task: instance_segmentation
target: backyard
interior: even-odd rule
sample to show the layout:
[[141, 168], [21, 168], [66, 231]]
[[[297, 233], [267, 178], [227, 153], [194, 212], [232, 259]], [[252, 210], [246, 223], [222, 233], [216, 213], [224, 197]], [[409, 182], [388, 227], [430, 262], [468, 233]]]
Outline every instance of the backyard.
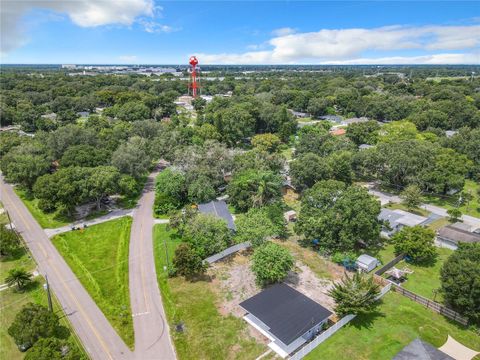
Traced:
[[379, 360], [390, 359], [405, 346], [418, 337], [436, 347], [442, 346], [450, 335], [460, 342], [469, 347], [480, 351], [480, 337], [473, 330], [464, 328], [457, 324], [413, 301], [399, 294], [391, 292], [383, 297], [376, 312], [365, 316], [360, 315], [311, 352], [305, 359], [336, 359]]
[[133, 322], [131, 313], [128, 282], [129, 278], [128, 269], [128, 254], [131, 224], [132, 220], [130, 217], [124, 217], [96, 225], [83, 230], [72, 231], [55, 236], [52, 241], [55, 246], [65, 259], [67, 263], [121, 337], [127, 345], [133, 348], [134, 342]]
[[[197, 359], [254, 359], [266, 351], [266, 347], [258, 343], [249, 334], [247, 324], [242, 320], [231, 315], [222, 316], [217, 307], [217, 303], [221, 300], [212, 286], [212, 279], [208, 274], [199, 279], [192, 281], [185, 280], [182, 276], [169, 278], [164, 268], [166, 261], [165, 244], [168, 251], [168, 258], [171, 263], [176, 248], [180, 242], [179, 237], [173, 232], [166, 230], [166, 225], [162, 224], [154, 226], [154, 248], [158, 281], [165, 309], [171, 329], [171, 333], [179, 359], [190, 359], [193, 353]], [[183, 324], [184, 331], [176, 331], [176, 324]]]

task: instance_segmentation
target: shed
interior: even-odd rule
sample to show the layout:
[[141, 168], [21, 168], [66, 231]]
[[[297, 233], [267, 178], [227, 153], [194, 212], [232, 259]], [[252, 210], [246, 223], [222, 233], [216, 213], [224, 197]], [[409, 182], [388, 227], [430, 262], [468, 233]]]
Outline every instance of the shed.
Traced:
[[373, 145], [365, 144], [361, 144], [360, 146], [359, 144], [359, 149], [362, 150], [368, 149], [374, 147]]
[[229, 229], [235, 231], [236, 229], [233, 218], [229, 210], [225, 201], [221, 200], [219, 201], [213, 201], [206, 203], [198, 205], [198, 209], [201, 213], [213, 215], [217, 217], [225, 220]]
[[297, 217], [297, 215], [295, 211], [293, 210], [289, 210], [284, 213], [284, 217], [285, 221], [290, 222], [295, 221]]
[[329, 310], [291, 287], [283, 283], [279, 283], [271, 286], [254, 296], [246, 300], [239, 304], [247, 313], [243, 319], [272, 341], [268, 346], [283, 358], [284, 358], [296, 350], [302, 345], [314, 337], [322, 328], [332, 314]]
[[361, 254], [358, 258], [356, 262], [357, 268], [363, 271], [368, 272], [372, 271], [374, 269], [379, 265], [379, 261], [375, 258], [371, 256], [366, 254]]

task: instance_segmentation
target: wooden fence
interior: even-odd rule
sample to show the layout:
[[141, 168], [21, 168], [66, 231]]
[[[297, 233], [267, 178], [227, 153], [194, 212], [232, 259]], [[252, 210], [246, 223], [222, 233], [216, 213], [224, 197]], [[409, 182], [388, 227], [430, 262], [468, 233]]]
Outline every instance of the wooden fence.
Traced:
[[405, 289], [395, 284], [392, 284], [395, 291], [412, 300], [427, 307], [440, 314], [465, 326], [468, 325], [468, 319], [464, 318], [458, 313], [444, 306], [427, 298], [421, 296], [415, 293]]

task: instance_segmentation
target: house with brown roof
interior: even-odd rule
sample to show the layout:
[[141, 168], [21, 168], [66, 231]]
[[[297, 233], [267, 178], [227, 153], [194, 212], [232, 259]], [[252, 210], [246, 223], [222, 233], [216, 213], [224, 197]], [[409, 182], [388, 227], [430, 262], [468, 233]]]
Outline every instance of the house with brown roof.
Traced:
[[458, 243], [473, 243], [480, 242], [480, 234], [478, 234], [469, 230], [469, 227], [461, 226], [461, 225], [453, 224], [444, 227], [439, 230], [435, 241], [437, 246], [441, 247], [445, 247], [454, 250], [458, 248]]

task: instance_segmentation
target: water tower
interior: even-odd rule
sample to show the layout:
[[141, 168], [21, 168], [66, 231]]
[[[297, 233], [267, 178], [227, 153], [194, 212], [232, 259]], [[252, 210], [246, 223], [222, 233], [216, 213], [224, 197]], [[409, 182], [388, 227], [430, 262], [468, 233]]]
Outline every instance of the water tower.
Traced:
[[189, 60], [190, 68], [189, 92], [194, 98], [197, 97], [199, 88], [199, 77], [198, 79], [199, 72], [197, 68], [198, 62], [198, 58], [197, 60], [196, 56], [191, 56]]

